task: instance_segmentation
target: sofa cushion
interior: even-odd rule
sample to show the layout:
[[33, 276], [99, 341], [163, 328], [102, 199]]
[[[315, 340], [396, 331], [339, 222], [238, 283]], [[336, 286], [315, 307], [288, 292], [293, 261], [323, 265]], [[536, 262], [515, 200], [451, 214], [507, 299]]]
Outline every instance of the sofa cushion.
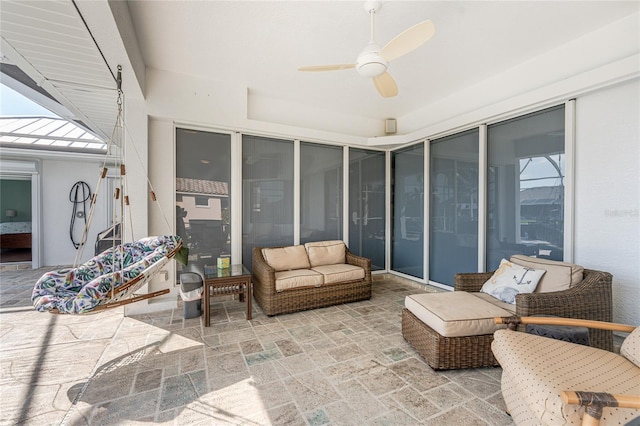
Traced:
[[535, 289], [539, 281], [546, 271], [542, 269], [536, 269], [519, 265], [502, 258], [499, 268], [494, 273], [489, 280], [485, 282], [480, 291], [491, 295], [507, 303], [515, 304], [515, 295], [522, 293], [532, 293]]
[[461, 292], [429, 293], [412, 295], [405, 297], [405, 307], [424, 323], [442, 336], [453, 337], [491, 334], [497, 329], [506, 327], [494, 323], [494, 317], [511, 316], [510, 312], [477, 297], [471, 293]]
[[636, 327], [636, 329], [626, 337], [622, 344], [620, 349], [620, 353], [626, 358], [640, 368], [640, 327]]
[[272, 248], [265, 248], [262, 250], [263, 256], [268, 264], [277, 271], [282, 271], [300, 269], [306, 269], [310, 268], [309, 260], [305, 248], [301, 244], [296, 246]]
[[[562, 402], [561, 394], [563, 390], [584, 390], [617, 394], [640, 394], [640, 369], [622, 356], [596, 348], [510, 330], [497, 330], [494, 335], [492, 350], [512, 386], [511, 392], [516, 392], [537, 420], [536, 424], [581, 424], [580, 418], [584, 410], [577, 405], [569, 405]], [[638, 415], [640, 411], [611, 408], [604, 408], [601, 424], [626, 424], [629, 419]], [[520, 424], [524, 420], [513, 417], [516, 423]], [[505, 401], [512, 399], [505, 396]]]
[[299, 269], [295, 270], [275, 272], [275, 283], [276, 291], [278, 292], [289, 289], [304, 287], [318, 287], [322, 285], [324, 281], [323, 275], [309, 269]]
[[346, 261], [346, 248], [344, 242], [340, 240], [334, 240], [330, 241], [311, 242], [305, 244], [311, 267], [336, 264], [344, 264]]
[[511, 262], [527, 267], [537, 269], [544, 269], [546, 272], [538, 284], [535, 292], [538, 293], [561, 291], [565, 290], [579, 283], [583, 280], [583, 273], [584, 269], [582, 266], [570, 263], [537, 258], [521, 255], [515, 255], [510, 258]]
[[339, 282], [353, 281], [363, 279], [365, 275], [364, 269], [358, 266], [347, 264], [331, 264], [333, 265], [316, 266], [311, 269], [322, 274], [324, 277], [324, 284], [329, 284]]

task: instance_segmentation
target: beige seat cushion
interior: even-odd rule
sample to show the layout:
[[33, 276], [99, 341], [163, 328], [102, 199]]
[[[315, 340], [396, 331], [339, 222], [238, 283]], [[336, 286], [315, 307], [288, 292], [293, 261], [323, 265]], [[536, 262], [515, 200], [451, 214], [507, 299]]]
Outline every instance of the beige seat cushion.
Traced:
[[337, 282], [355, 281], [356, 280], [363, 279], [365, 275], [364, 269], [358, 266], [347, 264], [335, 264], [331, 265], [327, 265], [314, 267], [311, 269], [322, 274], [324, 277], [324, 284], [329, 284]]
[[300, 269], [296, 270], [275, 272], [275, 283], [276, 291], [278, 292], [289, 289], [304, 287], [318, 287], [322, 285], [324, 281], [323, 275], [309, 269]]
[[[505, 401], [512, 401], [516, 398], [523, 400], [529, 410], [541, 424], [581, 424], [580, 419], [584, 410], [578, 406], [564, 404], [561, 398], [561, 390], [577, 390], [640, 395], [640, 369], [622, 356], [596, 348], [510, 330], [497, 330], [494, 335], [492, 350], [510, 384], [509, 395], [504, 395]], [[601, 424], [625, 424], [640, 414], [640, 410], [604, 408]], [[516, 424], [520, 424], [519, 419], [514, 418]]]
[[521, 255], [515, 255], [510, 258], [510, 262], [523, 266], [536, 269], [544, 269], [546, 272], [539, 281], [535, 291], [537, 293], [561, 291], [565, 290], [579, 283], [583, 280], [583, 273], [584, 269], [582, 266], [570, 263], [537, 258]]
[[495, 324], [493, 317], [511, 316], [510, 312], [484, 300], [470, 293], [458, 291], [459, 292], [431, 293], [411, 295], [405, 298], [405, 307], [419, 319], [442, 336], [449, 337], [467, 336], [492, 334], [495, 330], [506, 326]]
[[304, 244], [310, 261], [311, 267], [321, 266], [325, 265], [342, 264], [346, 263], [346, 248], [344, 242], [340, 240], [334, 240], [330, 241], [312, 242]]
[[266, 248], [262, 249], [263, 256], [268, 264], [277, 271], [282, 271], [300, 269], [306, 269], [310, 268], [309, 260], [305, 248], [301, 244], [296, 246], [292, 246], [276, 248]]

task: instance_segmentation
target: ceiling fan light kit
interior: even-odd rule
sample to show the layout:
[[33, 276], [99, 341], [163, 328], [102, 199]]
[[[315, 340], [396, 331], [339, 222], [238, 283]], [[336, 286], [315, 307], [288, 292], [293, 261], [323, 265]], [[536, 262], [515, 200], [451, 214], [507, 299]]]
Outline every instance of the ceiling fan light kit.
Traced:
[[372, 78], [374, 85], [381, 96], [385, 97], [392, 97], [398, 95], [398, 89], [396, 83], [387, 71], [388, 63], [414, 50], [430, 39], [435, 34], [435, 28], [432, 22], [428, 20], [419, 23], [400, 33], [381, 49], [375, 42], [375, 13], [381, 9], [382, 5], [380, 1], [366, 1], [364, 7], [371, 17], [371, 40], [359, 55], [355, 64], [324, 65], [300, 67], [298, 71], [331, 71], [355, 68], [360, 75], [367, 78]]
[[370, 78], [379, 76], [385, 72], [387, 68], [387, 61], [379, 54], [380, 48], [374, 43], [369, 43], [365, 49], [360, 54], [357, 60], [356, 69], [361, 76]]

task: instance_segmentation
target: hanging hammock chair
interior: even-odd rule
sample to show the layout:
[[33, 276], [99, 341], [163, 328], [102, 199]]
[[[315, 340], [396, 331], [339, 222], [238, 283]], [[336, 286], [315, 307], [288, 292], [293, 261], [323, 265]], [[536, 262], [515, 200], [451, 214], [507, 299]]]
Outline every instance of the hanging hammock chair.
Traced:
[[[169, 288], [141, 295], [134, 294], [141, 288], [175, 256], [185, 265], [188, 253], [178, 235], [166, 235], [143, 238], [133, 242], [118, 244], [125, 206], [129, 206], [124, 179], [126, 172], [124, 164], [119, 164], [120, 182], [114, 193], [114, 204], [120, 203], [119, 216], [118, 210], [114, 207], [113, 233], [117, 232], [117, 238], [112, 234], [113, 245], [81, 265], [77, 265], [86, 242], [88, 230], [93, 216], [100, 184], [108, 172], [105, 159], [101, 175], [91, 200], [91, 207], [73, 267], [45, 273], [36, 283], [32, 295], [32, 301], [36, 311], [69, 314], [79, 314], [94, 313], [169, 293]], [[118, 88], [118, 115], [114, 129], [122, 128], [122, 112], [121, 69], [119, 65], [117, 78]], [[151, 199], [158, 205], [155, 193], [150, 190]], [[108, 144], [107, 154], [111, 150], [114, 134]], [[98, 235], [98, 240], [104, 237], [105, 231]], [[163, 213], [168, 228], [172, 228]], [[121, 148], [118, 152], [122, 154]]]
[[133, 297], [134, 292], [149, 281], [178, 251], [182, 245], [180, 236], [170, 236], [147, 237], [132, 243], [126, 243], [113, 248], [109, 248], [80, 266], [46, 273], [36, 283], [31, 297], [37, 311], [48, 311], [52, 313], [80, 314], [115, 307], [168, 293], [168, 289]]

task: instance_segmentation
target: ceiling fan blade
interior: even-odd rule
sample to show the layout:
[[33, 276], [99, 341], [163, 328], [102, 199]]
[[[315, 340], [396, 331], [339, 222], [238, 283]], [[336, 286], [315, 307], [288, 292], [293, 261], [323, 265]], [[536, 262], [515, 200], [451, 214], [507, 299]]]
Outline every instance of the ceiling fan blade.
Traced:
[[299, 71], [331, 71], [349, 69], [355, 67], [355, 64], [338, 64], [334, 65], [327, 65], [311, 66], [307, 66], [298, 68]]
[[380, 52], [380, 55], [388, 62], [389, 62], [412, 51], [426, 42], [435, 34], [435, 27], [431, 20], [426, 20], [411, 27], [398, 35], [384, 46]]
[[386, 98], [395, 96], [398, 94], [398, 90], [397, 86], [395, 82], [388, 72], [386, 72], [381, 75], [373, 78], [374, 84], [380, 95]]

